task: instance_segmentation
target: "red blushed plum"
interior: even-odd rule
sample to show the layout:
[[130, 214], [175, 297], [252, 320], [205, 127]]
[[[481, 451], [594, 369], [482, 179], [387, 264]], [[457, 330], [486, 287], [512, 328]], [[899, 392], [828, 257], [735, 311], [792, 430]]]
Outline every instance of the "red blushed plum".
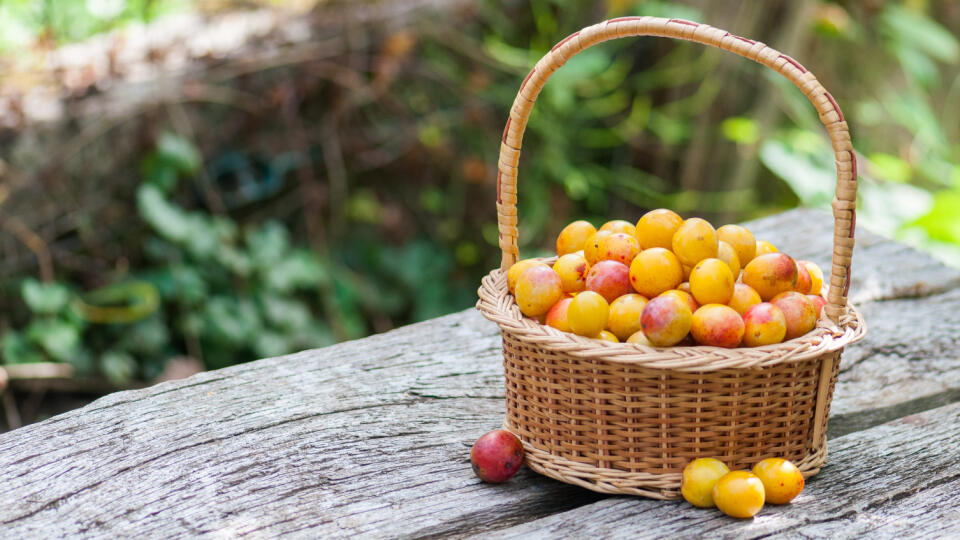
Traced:
[[744, 334], [744, 323], [740, 315], [731, 307], [719, 304], [706, 304], [698, 309], [692, 316], [691, 334], [698, 344], [729, 348], [733, 348], [738, 346]]
[[482, 480], [489, 483], [500, 483], [509, 479], [517, 472], [524, 462], [524, 451], [521, 441], [513, 434], [506, 430], [494, 430], [483, 435], [476, 441], [471, 450], [471, 461], [474, 473]]
[[770, 303], [759, 303], [747, 309], [743, 316], [745, 327], [743, 342], [747, 347], [755, 347], [780, 343], [786, 334], [786, 321], [781, 309]]
[[587, 276], [586, 289], [596, 292], [605, 298], [608, 303], [623, 295], [633, 293], [633, 289], [629, 277], [629, 268], [624, 264], [617, 261], [608, 260], [599, 262], [592, 266]]
[[644, 333], [651, 345], [664, 347], [674, 345], [682, 341], [690, 331], [692, 314], [687, 304], [677, 296], [670, 295], [666, 296], [658, 296], [647, 303], [641, 315], [641, 325]]
[[563, 295], [562, 279], [551, 267], [544, 265], [534, 265], [526, 270], [517, 282], [515, 293], [516, 302], [523, 314], [529, 317], [535, 318], [545, 314]]
[[812, 285], [812, 277], [806, 265], [800, 262], [796, 263], [798, 275], [797, 284], [796, 282], [795, 291], [804, 294], [810, 294]]
[[633, 235], [629, 235], [625, 233], [614, 233], [603, 238], [599, 243], [597, 256], [599, 260], [614, 260], [629, 265], [639, 251], [637, 240]]
[[676, 289], [666, 291], [658, 296], [670, 296], [682, 300], [689, 308], [692, 313], [696, 311], [700, 306], [689, 292]]
[[816, 309], [809, 296], [793, 291], [789, 291], [780, 294], [771, 299], [770, 303], [778, 307], [783, 312], [786, 323], [786, 334], [785, 339], [789, 340], [803, 335], [814, 329], [817, 319]]
[[571, 298], [564, 298], [558, 301], [547, 313], [545, 317], [545, 323], [552, 327], [565, 332], [570, 332], [571, 330], [568, 321], [568, 309], [570, 304], [573, 300], [572, 296]]
[[814, 305], [816, 312], [817, 319], [819, 319], [822, 313], [823, 307], [825, 307], [827, 303], [827, 300], [821, 296], [816, 294], [811, 294], [806, 296], [809, 298]]

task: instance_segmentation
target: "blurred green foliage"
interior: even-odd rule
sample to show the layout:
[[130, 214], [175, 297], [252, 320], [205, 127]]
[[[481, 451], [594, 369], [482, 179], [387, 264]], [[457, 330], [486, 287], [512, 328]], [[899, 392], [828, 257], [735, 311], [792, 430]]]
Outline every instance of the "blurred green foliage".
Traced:
[[41, 283], [31, 278], [23, 281], [21, 295], [34, 316], [25, 329], [7, 331], [1, 340], [5, 363], [51, 360], [72, 363], [79, 375], [90, 375], [98, 371], [119, 385], [137, 378], [151, 379], [161, 372], [167, 359], [181, 351], [203, 358], [208, 368], [225, 367], [245, 358], [273, 356], [333, 343], [330, 327], [311, 311], [319, 298], [332, 292], [329, 265], [310, 250], [291, 245], [288, 229], [276, 221], [267, 221], [257, 227], [241, 228], [231, 218], [183, 209], [170, 199], [180, 178], [196, 175], [201, 164], [198, 151], [189, 141], [166, 132], [159, 139], [156, 150], [144, 158], [145, 179], [136, 191], [138, 214], [153, 233], [146, 240], [147, 263], [118, 282], [83, 295], [64, 283]]
[[[140, 241], [125, 250], [133, 264], [90, 293], [70, 274], [51, 284], [17, 276], [18, 294], [27, 311], [2, 336], [3, 362], [67, 361], [83, 373], [102, 373], [117, 383], [155, 377], [170, 357], [189, 354], [213, 368], [352, 338], [471, 306], [480, 276], [499, 263], [494, 201], [498, 140], [512, 100], [526, 71], [557, 41], [588, 23], [608, 17], [637, 13], [702, 20], [783, 48], [817, 74], [845, 110], [861, 162], [858, 223], [925, 249], [960, 265], [960, 115], [960, 12], [950, 5], [913, 1], [875, 1], [735, 3], [625, 0], [571, 3], [554, 0], [480, 2], [454, 14], [425, 16], [410, 29], [373, 33], [359, 75], [364, 91], [338, 87], [335, 79], [295, 89], [306, 97], [294, 109], [308, 126], [335, 120], [334, 129], [310, 134], [305, 148], [281, 137], [303, 127], [286, 122], [279, 130], [206, 140], [163, 131], [139, 161], [139, 179], [134, 196]], [[520, 247], [524, 256], [547, 251], [560, 227], [574, 219], [638, 218], [645, 209], [664, 207], [722, 222], [742, 220], [800, 205], [829, 208], [836, 175], [829, 142], [812, 106], [797, 89], [772, 71], [722, 52], [650, 38], [610, 42], [583, 52], [555, 74], [544, 89], [527, 130], [519, 182]], [[57, 30], [60, 6], [15, 1], [0, 8], [8, 13], [59, 12], [40, 25], [63, 40], [83, 37], [134, 16], [147, 21], [156, 14], [183, 8], [178, 2], [131, 2], [106, 22]], [[315, 170], [326, 198], [318, 204], [303, 194], [295, 213], [278, 210]], [[344, 149], [342, 172], [335, 165], [330, 133]], [[777, 43], [795, 25], [792, 42]], [[209, 204], [211, 189], [221, 204]]]

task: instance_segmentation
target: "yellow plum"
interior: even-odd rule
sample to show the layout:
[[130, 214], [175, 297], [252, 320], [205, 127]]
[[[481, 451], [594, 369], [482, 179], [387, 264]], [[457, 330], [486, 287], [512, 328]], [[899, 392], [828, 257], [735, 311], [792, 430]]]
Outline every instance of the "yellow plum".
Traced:
[[683, 223], [683, 219], [673, 211], [666, 209], [655, 209], [644, 214], [637, 223], [635, 229], [640, 248], [644, 250], [656, 247], [671, 249], [673, 236], [676, 231]]
[[652, 247], [637, 254], [630, 265], [629, 278], [634, 290], [647, 297], [654, 297], [665, 291], [677, 287], [682, 281], [682, 268], [678, 259], [673, 253], [666, 249], [658, 247]]
[[559, 234], [556, 243], [556, 251], [559, 256], [579, 251], [583, 249], [586, 242], [590, 237], [597, 232], [596, 228], [588, 222], [583, 220], [578, 220], [567, 225]]

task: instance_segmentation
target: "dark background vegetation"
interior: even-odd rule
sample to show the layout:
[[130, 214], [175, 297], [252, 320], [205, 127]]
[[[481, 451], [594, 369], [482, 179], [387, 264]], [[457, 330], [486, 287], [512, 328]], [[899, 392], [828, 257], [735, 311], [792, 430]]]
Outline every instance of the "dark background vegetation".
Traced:
[[[0, 354], [4, 365], [67, 364], [68, 388], [99, 392], [352, 339], [472, 306], [480, 277], [499, 263], [494, 205], [497, 151], [508, 109], [526, 72], [554, 43], [583, 26], [614, 16], [641, 14], [695, 19], [764, 42], [793, 56], [817, 75], [845, 111], [861, 161], [860, 224], [926, 249], [954, 265], [960, 260], [960, 2], [911, 0], [681, 1], [303, 1], [293, 2], [129, 0], [4, 0], [0, 8], [0, 154]], [[555, 74], [543, 91], [525, 137], [519, 184], [521, 253], [530, 256], [548, 249], [561, 226], [575, 218], [636, 220], [647, 208], [666, 207], [722, 225], [802, 205], [827, 207], [835, 177], [829, 143], [813, 108], [793, 85], [758, 64], [698, 45], [646, 37], [607, 43], [584, 52]], [[137, 45], [137, 38], [177, 16], [198, 32], [224, 24], [215, 40], [240, 35], [230, 17], [266, 13], [267, 29], [226, 48], [196, 51], [173, 40]], [[65, 49], [72, 61], [58, 64], [49, 58]]]

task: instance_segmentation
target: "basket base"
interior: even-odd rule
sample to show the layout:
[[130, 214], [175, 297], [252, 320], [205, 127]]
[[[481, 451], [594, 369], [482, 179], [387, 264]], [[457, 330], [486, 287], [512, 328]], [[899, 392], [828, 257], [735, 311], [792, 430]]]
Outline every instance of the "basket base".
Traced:
[[[615, 469], [601, 468], [556, 456], [533, 446], [521, 438], [525, 453], [525, 463], [531, 470], [548, 477], [597, 492], [608, 494], [641, 496], [648, 498], [666, 500], [680, 498], [681, 473], [656, 474], [629, 472]], [[825, 441], [818, 451], [795, 463], [805, 478], [815, 476], [824, 464], [827, 456], [827, 447]], [[505, 424], [504, 428], [521, 437]]]

